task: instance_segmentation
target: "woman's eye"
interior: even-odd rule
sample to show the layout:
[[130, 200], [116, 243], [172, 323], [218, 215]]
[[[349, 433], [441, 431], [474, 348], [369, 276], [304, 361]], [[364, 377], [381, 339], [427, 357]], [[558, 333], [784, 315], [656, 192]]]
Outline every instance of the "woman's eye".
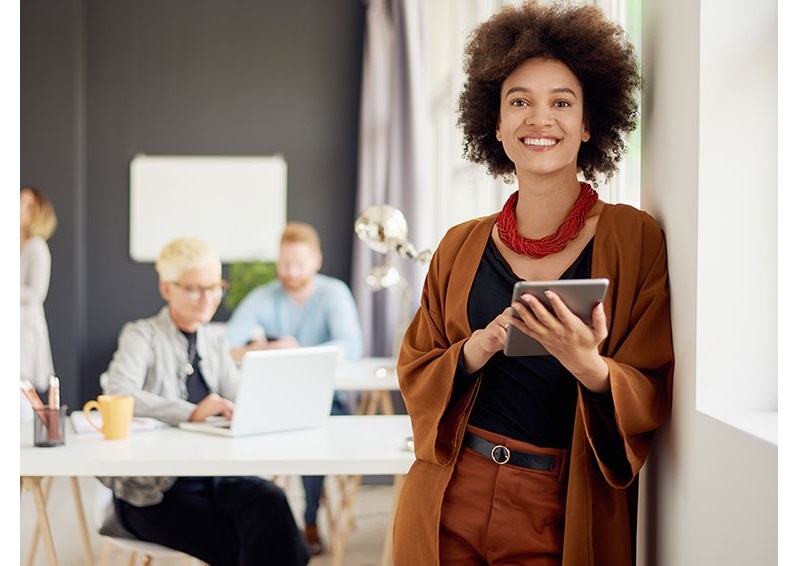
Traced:
[[564, 100], [560, 100], [555, 102], [555, 106], [559, 108], [567, 108], [571, 106], [571, 105], [568, 101]]
[[517, 100], [512, 100], [510, 104], [515, 107], [521, 107], [526, 105], [526, 101], [519, 99], [515, 99]]

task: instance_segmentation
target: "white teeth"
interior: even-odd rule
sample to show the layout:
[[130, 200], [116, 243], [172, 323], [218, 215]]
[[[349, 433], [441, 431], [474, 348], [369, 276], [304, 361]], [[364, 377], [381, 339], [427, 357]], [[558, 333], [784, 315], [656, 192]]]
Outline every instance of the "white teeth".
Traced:
[[540, 146], [552, 146], [556, 144], [556, 140], [549, 138], [526, 138], [522, 141], [527, 145]]

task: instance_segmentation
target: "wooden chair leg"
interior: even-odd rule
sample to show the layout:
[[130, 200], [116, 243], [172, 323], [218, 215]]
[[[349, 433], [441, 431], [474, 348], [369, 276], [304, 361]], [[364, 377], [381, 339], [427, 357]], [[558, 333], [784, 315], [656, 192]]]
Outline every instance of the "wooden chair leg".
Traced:
[[110, 566], [111, 562], [111, 558], [114, 548], [113, 544], [108, 540], [104, 538], [104, 543], [101, 552], [100, 562], [100, 566]]

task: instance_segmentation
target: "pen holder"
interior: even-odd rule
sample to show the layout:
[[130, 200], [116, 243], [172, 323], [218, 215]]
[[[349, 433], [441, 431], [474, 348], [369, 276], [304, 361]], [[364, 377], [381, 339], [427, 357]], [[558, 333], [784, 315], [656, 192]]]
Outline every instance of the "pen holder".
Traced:
[[57, 409], [46, 408], [35, 410], [34, 423], [34, 446], [43, 447], [51, 447], [65, 445], [65, 424], [67, 417], [67, 405], [63, 405]]

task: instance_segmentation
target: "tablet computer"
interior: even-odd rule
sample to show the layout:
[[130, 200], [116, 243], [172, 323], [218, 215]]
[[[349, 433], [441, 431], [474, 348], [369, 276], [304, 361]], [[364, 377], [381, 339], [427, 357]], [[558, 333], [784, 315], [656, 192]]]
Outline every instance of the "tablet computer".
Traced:
[[[610, 281], [604, 277], [595, 279], [574, 279], [543, 281], [521, 281], [516, 283], [513, 290], [512, 303], [518, 300], [523, 294], [531, 293], [552, 313], [552, 306], [544, 294], [544, 290], [550, 290], [556, 293], [570, 310], [590, 326], [592, 322], [592, 309], [604, 299]], [[532, 356], [549, 355], [548, 351], [537, 341], [513, 326], [509, 325], [504, 350], [505, 356]], [[514, 313], [515, 318], [520, 318]]]

